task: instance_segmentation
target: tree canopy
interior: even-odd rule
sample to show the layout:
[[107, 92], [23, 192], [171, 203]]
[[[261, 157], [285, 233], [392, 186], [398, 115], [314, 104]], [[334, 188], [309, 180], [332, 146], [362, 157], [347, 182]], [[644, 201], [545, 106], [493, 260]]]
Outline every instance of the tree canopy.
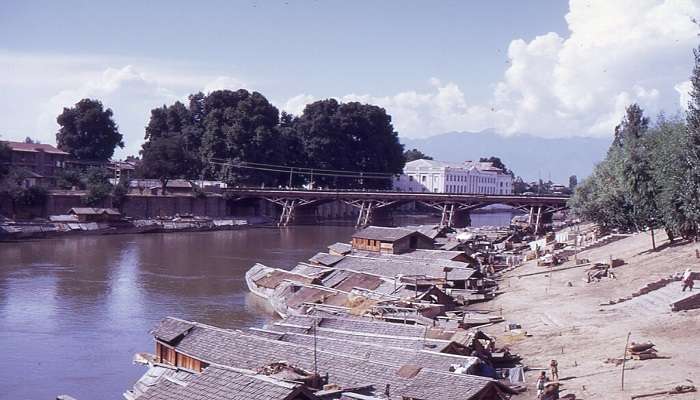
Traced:
[[[308, 105], [302, 115], [296, 117], [277, 110], [262, 94], [256, 92], [221, 90], [207, 94], [199, 93], [191, 95], [187, 106], [179, 102], [152, 110], [142, 150], [143, 161], [148, 165], [159, 163], [151, 158], [167, 153], [165, 142], [159, 143], [153, 150], [148, 147], [163, 138], [171, 138], [180, 144], [185, 162], [179, 166], [172, 165], [157, 170], [188, 178], [204, 177], [239, 184], [285, 185], [289, 183], [289, 168], [305, 168], [304, 172], [292, 173], [292, 184], [299, 185], [312, 180], [324, 186], [340, 185], [345, 186], [387, 187], [390, 183], [389, 178], [381, 180], [313, 175], [310, 169], [317, 169], [392, 174], [400, 173], [404, 165], [403, 148], [391, 123], [391, 117], [380, 107], [357, 103], [339, 103], [335, 100], [324, 100]], [[172, 158], [171, 164], [178, 163]]]
[[112, 118], [114, 114], [110, 108], [105, 109], [100, 101], [91, 99], [82, 99], [71, 108], [64, 108], [62, 113], [56, 118], [60, 128], [56, 136], [58, 148], [69, 153], [74, 158], [80, 160], [105, 161], [111, 158], [116, 147], [124, 148], [123, 138], [116, 124]]
[[[328, 99], [308, 104], [301, 115], [293, 121], [293, 125], [304, 149], [307, 164], [316, 168], [345, 171], [361, 171], [372, 173], [400, 174], [405, 163], [402, 146], [391, 122], [391, 118], [382, 107], [354, 102], [341, 104], [334, 99]], [[391, 183], [389, 179], [364, 179], [324, 176], [317, 179], [324, 186], [387, 188]]]
[[142, 162], [140, 167], [145, 177], [159, 179], [162, 186], [162, 193], [166, 193], [167, 182], [172, 179], [179, 178], [185, 178], [190, 168], [190, 155], [186, 150], [184, 144], [184, 139], [178, 135], [172, 135], [153, 138], [144, 144], [142, 152]]

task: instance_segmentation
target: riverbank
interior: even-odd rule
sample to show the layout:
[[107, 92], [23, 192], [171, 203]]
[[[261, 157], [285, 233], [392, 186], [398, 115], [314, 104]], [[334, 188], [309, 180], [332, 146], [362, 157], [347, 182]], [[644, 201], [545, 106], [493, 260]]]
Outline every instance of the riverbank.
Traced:
[[[474, 305], [475, 309], [488, 309], [506, 319], [507, 324], [519, 324], [523, 329], [506, 332], [503, 323], [483, 329], [486, 333], [496, 336], [499, 343], [508, 343], [512, 351], [521, 355], [529, 368], [546, 368], [548, 377], [550, 360], [556, 359], [565, 394], [572, 393], [583, 399], [629, 399], [633, 395], [670, 390], [679, 385], [697, 385], [700, 381], [700, 361], [695, 350], [700, 332], [700, 309], [672, 313], [669, 304], [682, 296], [680, 281], [672, 281], [665, 287], [637, 296], [632, 294], [650, 283], [658, 282], [690, 267], [698, 271], [697, 244], [689, 244], [669, 246], [665, 237], [657, 232], [656, 240], [660, 250], [651, 253], [651, 239], [648, 233], [633, 235], [600, 247], [581, 252], [578, 257], [593, 261], [623, 258], [625, 264], [614, 269], [616, 279], [605, 278], [598, 282], [587, 283], [585, 266], [577, 268], [571, 260], [543, 274], [547, 267], [538, 267], [536, 261], [531, 261], [505, 275], [500, 283], [502, 294], [490, 302]], [[632, 342], [653, 342], [660, 358], [645, 360], [626, 360], [623, 392], [621, 386], [622, 366], [606, 361], [623, 357], [628, 331]], [[536, 399], [535, 382], [540, 370], [530, 371], [527, 380], [529, 390], [518, 397], [524, 400]], [[685, 395], [660, 395], [652, 398], [697, 399], [697, 392]], [[618, 304], [609, 305], [612, 299]]]
[[170, 219], [127, 220], [116, 223], [88, 222], [52, 222], [48, 221], [28, 222], [10, 222], [0, 223], [0, 242], [15, 242], [42, 239], [50, 239], [75, 236], [86, 236], [163, 233], [202, 232], [237, 230], [258, 227], [271, 227], [276, 226], [268, 220], [260, 219], [235, 219], [174, 218]]

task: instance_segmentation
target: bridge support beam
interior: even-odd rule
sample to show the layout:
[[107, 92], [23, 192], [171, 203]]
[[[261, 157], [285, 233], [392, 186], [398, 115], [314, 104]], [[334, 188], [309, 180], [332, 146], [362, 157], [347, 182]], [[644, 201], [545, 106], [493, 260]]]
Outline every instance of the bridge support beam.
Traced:
[[360, 200], [355, 201], [344, 201], [347, 203], [359, 209], [358, 217], [356, 221], [356, 227], [364, 227], [371, 224], [390, 225], [392, 221], [390, 211], [390, 207], [398, 203], [397, 201]]

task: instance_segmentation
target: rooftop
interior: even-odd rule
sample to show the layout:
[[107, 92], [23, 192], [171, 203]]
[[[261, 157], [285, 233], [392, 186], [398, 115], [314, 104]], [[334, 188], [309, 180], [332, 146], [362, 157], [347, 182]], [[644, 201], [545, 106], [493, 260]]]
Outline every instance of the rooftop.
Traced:
[[311, 392], [302, 385], [278, 380], [262, 375], [257, 375], [219, 366], [209, 366], [200, 374], [194, 374], [185, 381], [177, 379], [163, 379], [144, 393], [138, 400], [187, 400], [196, 399], [219, 400], [265, 400], [318, 399]]
[[4, 141], [13, 151], [30, 152], [43, 152], [53, 154], [59, 154], [66, 155], [70, 153], [62, 151], [51, 145], [47, 144], [27, 143], [22, 142]]
[[418, 233], [423, 236], [426, 236], [414, 230], [396, 227], [388, 227], [370, 226], [355, 233], [352, 237], [362, 239], [377, 240], [389, 242], [394, 242], [410, 235]]
[[[318, 349], [315, 358], [313, 347], [296, 343], [291, 343], [255, 335], [251, 335], [192, 322], [194, 328], [178, 342], [174, 344], [176, 351], [216, 366], [224, 366], [254, 370], [273, 363], [283, 361], [289, 365], [309, 371], [314, 370], [314, 358], [317, 360], [316, 367], [322, 376], [328, 375], [328, 383], [338, 385], [344, 388], [352, 388], [373, 386], [380, 394], [388, 384], [393, 394], [418, 399], [473, 399], [488, 390], [499, 390], [496, 382], [490, 379], [475, 376], [433, 371], [429, 368], [416, 368], [417, 372], [413, 375], [407, 376], [399, 373], [402, 366], [383, 359], [378, 355], [387, 353], [380, 348], [373, 349], [377, 355], [367, 359], [365, 354], [356, 352], [358, 348], [365, 348], [366, 344], [346, 344], [343, 340], [339, 340], [336, 346]], [[437, 396], [423, 397], [423, 394], [430, 391], [433, 385], [444, 385], [450, 393], [447, 397]], [[412, 351], [399, 356], [399, 363], [405, 361], [405, 354], [417, 354], [421, 351]], [[334, 321], [323, 320], [321, 326], [334, 326]], [[414, 326], [406, 329], [424, 329]], [[219, 399], [219, 397], [202, 397], [207, 398]], [[186, 397], [174, 397], [178, 399]], [[253, 399], [258, 397], [247, 397]]]

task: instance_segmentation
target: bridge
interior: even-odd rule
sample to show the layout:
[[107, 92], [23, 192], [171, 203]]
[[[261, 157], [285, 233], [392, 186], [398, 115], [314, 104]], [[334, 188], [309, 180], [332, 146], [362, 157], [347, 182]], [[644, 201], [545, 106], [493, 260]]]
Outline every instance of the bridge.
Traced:
[[539, 230], [542, 223], [551, 219], [552, 214], [567, 208], [568, 196], [540, 195], [491, 195], [483, 194], [379, 191], [278, 189], [238, 188], [228, 188], [225, 192], [233, 202], [248, 199], [263, 199], [282, 207], [278, 225], [285, 226], [293, 222], [297, 211], [303, 209], [310, 209], [327, 202], [338, 201], [348, 204], [358, 209], [357, 227], [372, 224], [377, 214], [388, 211], [397, 206], [410, 202], [416, 202], [435, 209], [441, 212], [441, 226], [455, 227], [467, 220], [470, 211], [497, 204], [510, 206], [528, 214], [528, 225], [534, 226], [535, 231]]

